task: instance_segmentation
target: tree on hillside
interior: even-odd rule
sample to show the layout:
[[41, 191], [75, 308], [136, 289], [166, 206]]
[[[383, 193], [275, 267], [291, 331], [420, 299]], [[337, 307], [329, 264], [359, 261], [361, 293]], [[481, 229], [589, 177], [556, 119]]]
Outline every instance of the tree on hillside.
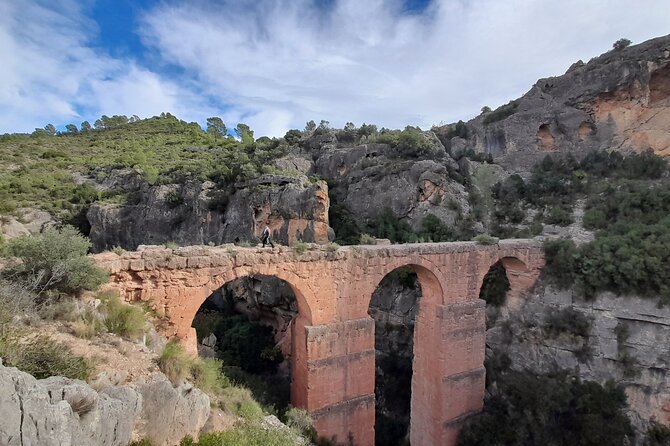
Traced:
[[308, 136], [316, 130], [316, 123], [312, 120], [311, 120], [307, 122], [305, 126], [305, 134]]
[[368, 137], [377, 133], [378, 132], [377, 127], [376, 125], [372, 124], [367, 124], [363, 123], [358, 130], [358, 135], [360, 138], [364, 137]]
[[215, 138], [222, 137], [226, 136], [227, 132], [227, 128], [223, 121], [220, 117], [211, 117], [207, 119], [207, 133], [214, 136]]
[[235, 131], [236, 135], [241, 139], [242, 143], [246, 146], [250, 145], [254, 143], [254, 132], [250, 129], [248, 125], [240, 123], [236, 126]]
[[56, 135], [56, 129], [54, 125], [50, 123], [44, 127], [44, 129], [48, 135], [52, 136]]
[[302, 132], [296, 129], [294, 129], [287, 131], [287, 132], [284, 137], [284, 138], [287, 143], [291, 145], [295, 145], [299, 144], [302, 138]]
[[613, 49], [617, 51], [622, 50], [627, 47], [631, 45], [632, 41], [626, 38], [622, 38], [618, 40], [613, 44]]
[[81, 132], [87, 132], [91, 130], [92, 130], [92, 128], [91, 124], [87, 121], [83, 121], [81, 124]]
[[78, 129], [76, 125], [74, 124], [67, 124], [66, 127], [66, 133], [70, 135], [74, 135], [78, 133]]

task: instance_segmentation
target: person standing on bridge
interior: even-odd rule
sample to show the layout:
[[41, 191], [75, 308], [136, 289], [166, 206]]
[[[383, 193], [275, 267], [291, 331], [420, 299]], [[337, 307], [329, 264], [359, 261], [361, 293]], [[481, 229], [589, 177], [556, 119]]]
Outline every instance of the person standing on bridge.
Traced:
[[263, 249], [268, 242], [273, 249], [274, 245], [271, 239], [271, 232], [268, 226], [266, 226], [263, 232], [262, 237], [262, 239]]

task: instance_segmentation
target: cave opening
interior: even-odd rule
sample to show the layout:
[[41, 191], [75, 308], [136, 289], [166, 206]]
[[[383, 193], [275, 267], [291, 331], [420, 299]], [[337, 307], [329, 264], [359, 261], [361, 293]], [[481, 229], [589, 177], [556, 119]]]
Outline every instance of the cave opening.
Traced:
[[375, 323], [375, 445], [405, 446], [410, 444], [409, 436], [414, 347], [414, 329], [421, 296], [421, 287], [416, 273], [410, 267], [400, 267], [386, 275], [372, 295], [369, 312]]
[[288, 408], [291, 401], [292, 335], [292, 326], [298, 314], [297, 300], [289, 284], [277, 277], [256, 275], [243, 277], [227, 283], [210, 295], [197, 312], [192, 325], [196, 331], [198, 343], [198, 354], [203, 357], [214, 357], [222, 360], [224, 374], [233, 382], [248, 388], [256, 399], [267, 409], [281, 415]]

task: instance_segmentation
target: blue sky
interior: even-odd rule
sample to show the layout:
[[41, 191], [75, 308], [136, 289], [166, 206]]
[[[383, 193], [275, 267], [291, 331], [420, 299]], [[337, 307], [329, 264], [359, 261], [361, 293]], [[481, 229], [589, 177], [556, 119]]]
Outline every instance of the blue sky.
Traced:
[[474, 117], [485, 104], [494, 107], [524, 94], [538, 78], [561, 74], [577, 59], [587, 60], [610, 49], [613, 42], [622, 36], [638, 42], [670, 33], [670, 3], [666, 0], [639, 0], [633, 9], [629, 0], [289, 0], [143, 0], [0, 0], [0, 132], [30, 131], [51, 122], [59, 127], [115, 113], [148, 117], [168, 111], [185, 120], [203, 122], [210, 116], [221, 116], [230, 127], [244, 121], [259, 135], [281, 136], [289, 128], [302, 128], [307, 120], [327, 119], [334, 125], [370, 123], [393, 128], [410, 124], [424, 127]]

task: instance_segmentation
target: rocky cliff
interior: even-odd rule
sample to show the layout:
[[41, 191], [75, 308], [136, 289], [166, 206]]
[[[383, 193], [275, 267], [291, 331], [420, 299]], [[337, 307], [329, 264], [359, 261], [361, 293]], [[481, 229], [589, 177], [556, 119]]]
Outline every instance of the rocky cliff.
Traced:
[[95, 183], [102, 188], [121, 188], [130, 198], [131, 203], [117, 204], [93, 204], [86, 215], [90, 228], [90, 236], [95, 252], [118, 246], [127, 249], [134, 249], [141, 244], [175, 243], [179, 245], [189, 245], [246, 241], [255, 245], [259, 241], [265, 225], [269, 226], [276, 241], [287, 245], [296, 240], [324, 243], [333, 237], [328, 221], [329, 198], [327, 184], [321, 180], [312, 182], [304, 176], [291, 177], [287, 176], [266, 175], [249, 182], [237, 185], [232, 189], [221, 189], [211, 182], [190, 181], [183, 184], [159, 185], [153, 186], [142, 181], [140, 172], [129, 170], [121, 172], [114, 172], [101, 183]]
[[509, 169], [517, 171], [526, 169], [548, 152], [584, 152], [595, 149], [640, 150], [650, 148], [660, 155], [670, 155], [670, 35], [618, 50], [612, 50], [585, 63], [581, 61], [574, 63], [564, 75], [539, 80], [525, 95], [493, 111], [485, 112], [467, 123], [467, 131], [461, 130], [457, 132], [455, 126], [444, 126], [436, 130], [447, 147], [453, 150], [473, 149], [478, 152], [491, 154]]
[[210, 402], [208, 396], [187, 384], [176, 388], [160, 373], [153, 375], [147, 382], [126, 386], [107, 386], [98, 392], [82, 381], [56, 377], [39, 380], [14, 368], [3, 367], [0, 363], [0, 443], [4, 446], [127, 446], [132, 439], [147, 438], [154, 444], [167, 446], [176, 445], [186, 435], [197, 436], [207, 420], [210, 412]]
[[630, 418], [638, 432], [645, 433], [651, 421], [670, 424], [670, 346], [666, 343], [670, 332], [670, 308], [660, 308], [653, 300], [630, 296], [615, 296], [605, 293], [592, 300], [585, 300], [572, 291], [558, 291], [542, 281], [517, 305], [508, 304], [495, 313], [499, 316], [486, 332], [488, 364], [501, 363], [500, 358], [506, 357], [511, 369], [542, 374], [565, 370], [574, 376], [601, 383], [611, 380], [624, 386], [630, 408]]

